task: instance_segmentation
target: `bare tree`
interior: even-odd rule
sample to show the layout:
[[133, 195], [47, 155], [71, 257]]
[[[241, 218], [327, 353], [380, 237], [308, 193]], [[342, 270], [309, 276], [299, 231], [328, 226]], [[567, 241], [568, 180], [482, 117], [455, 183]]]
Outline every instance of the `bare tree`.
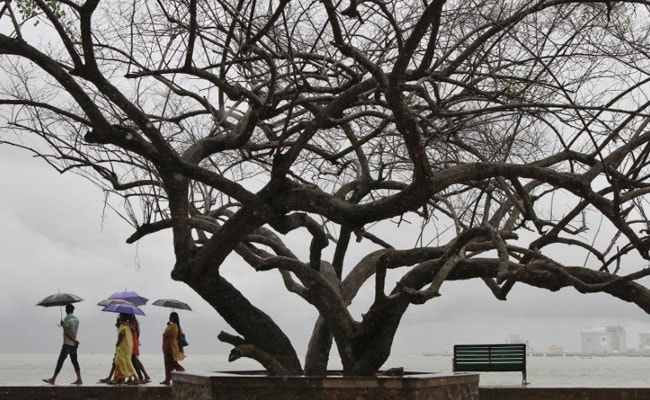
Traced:
[[[581, 293], [606, 292], [650, 312], [650, 292], [639, 280], [647, 275], [650, 245], [647, 203], [650, 142], [650, 50], [648, 1], [578, 1], [368, 0], [341, 4], [327, 0], [312, 1], [88, 0], [4, 0], [0, 5], [1, 142], [31, 151], [62, 172], [75, 171], [124, 201], [121, 215], [134, 226], [129, 243], [163, 230], [173, 231], [175, 257], [172, 278], [186, 283], [218, 311], [234, 331], [219, 336], [234, 347], [229, 358], [252, 357], [272, 374], [326, 374], [329, 351], [335, 344], [346, 375], [373, 375], [389, 356], [393, 339], [407, 307], [436, 298], [446, 280], [482, 279], [497, 298], [504, 300], [515, 283], [553, 290], [572, 286]], [[304, 363], [282, 329], [219, 271], [228, 257], [239, 257], [261, 274], [280, 274], [286, 289], [310, 303], [318, 313]], [[348, 308], [364, 284], [374, 285], [374, 301], [359, 319]], [[372, 244], [373, 250], [356, 260], [359, 242]]]

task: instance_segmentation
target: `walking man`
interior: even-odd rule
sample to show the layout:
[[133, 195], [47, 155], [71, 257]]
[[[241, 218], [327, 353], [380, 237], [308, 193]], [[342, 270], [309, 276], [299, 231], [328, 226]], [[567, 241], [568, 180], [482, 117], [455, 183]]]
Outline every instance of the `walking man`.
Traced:
[[79, 364], [77, 358], [77, 350], [79, 343], [77, 336], [79, 321], [73, 313], [75, 307], [71, 304], [66, 304], [66, 317], [62, 320], [60, 324], [63, 330], [63, 343], [57, 362], [53, 376], [47, 379], [43, 379], [43, 381], [50, 384], [54, 384], [57, 376], [61, 370], [64, 362], [68, 355], [70, 355], [70, 359], [76, 372], [77, 380], [71, 383], [77, 385], [83, 384], [82, 383]]

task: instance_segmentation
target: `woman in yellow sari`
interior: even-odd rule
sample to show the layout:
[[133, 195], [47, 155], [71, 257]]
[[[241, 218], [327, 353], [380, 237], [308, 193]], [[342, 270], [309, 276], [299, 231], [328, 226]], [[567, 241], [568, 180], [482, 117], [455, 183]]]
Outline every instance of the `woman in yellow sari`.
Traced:
[[133, 347], [133, 337], [129, 322], [130, 318], [129, 314], [120, 314], [120, 325], [118, 329], [117, 339], [114, 359], [115, 367], [115, 371], [111, 384], [115, 384], [126, 383], [133, 384], [137, 383], [136, 374], [134, 367], [131, 360]]
[[181, 342], [182, 330], [180, 326], [179, 316], [176, 312], [172, 312], [169, 317], [169, 321], [163, 333], [162, 348], [164, 357], [165, 375], [165, 379], [159, 384], [168, 385], [171, 383], [171, 374], [172, 370], [181, 371], [186, 371], [178, 362], [184, 359], [185, 356]]

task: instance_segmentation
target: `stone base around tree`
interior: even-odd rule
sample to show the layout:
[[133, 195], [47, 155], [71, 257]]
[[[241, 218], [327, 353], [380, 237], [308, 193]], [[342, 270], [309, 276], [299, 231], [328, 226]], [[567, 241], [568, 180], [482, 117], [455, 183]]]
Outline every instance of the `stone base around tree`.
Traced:
[[456, 374], [405, 373], [404, 376], [394, 377], [390, 376], [372, 377], [344, 377], [333, 374], [326, 377], [284, 377], [268, 376], [261, 372], [249, 371], [238, 372], [174, 373], [173, 378], [172, 392], [174, 400], [453, 400], [479, 400], [479, 374]]

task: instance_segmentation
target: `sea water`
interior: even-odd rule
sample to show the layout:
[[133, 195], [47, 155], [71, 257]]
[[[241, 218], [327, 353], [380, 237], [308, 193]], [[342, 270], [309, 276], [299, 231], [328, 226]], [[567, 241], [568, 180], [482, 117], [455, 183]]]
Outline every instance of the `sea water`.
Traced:
[[[555, 357], [528, 356], [527, 361], [528, 380], [531, 387], [650, 387], [650, 357], [613, 356], [584, 358], [577, 356]], [[0, 386], [17, 385], [43, 385], [42, 379], [52, 375], [58, 354], [0, 354]], [[252, 360], [241, 359], [229, 364], [227, 355], [207, 354], [191, 354], [181, 363], [188, 372], [198, 372], [244, 370], [260, 370], [259, 365]], [[450, 374], [452, 362], [451, 356], [443, 355], [394, 355], [385, 363], [384, 368], [402, 367], [406, 370]], [[107, 376], [111, 366], [112, 354], [79, 354], [79, 358], [84, 384], [97, 384], [99, 379]], [[521, 385], [521, 372], [492, 372], [480, 374], [480, 386], [502, 385], [513, 386]], [[163, 359], [161, 354], [142, 354], [140, 358], [152, 379], [151, 386], [164, 379]], [[75, 374], [68, 358], [57, 380], [57, 385], [68, 385], [75, 380]], [[341, 367], [333, 362], [330, 368], [335, 369]]]

